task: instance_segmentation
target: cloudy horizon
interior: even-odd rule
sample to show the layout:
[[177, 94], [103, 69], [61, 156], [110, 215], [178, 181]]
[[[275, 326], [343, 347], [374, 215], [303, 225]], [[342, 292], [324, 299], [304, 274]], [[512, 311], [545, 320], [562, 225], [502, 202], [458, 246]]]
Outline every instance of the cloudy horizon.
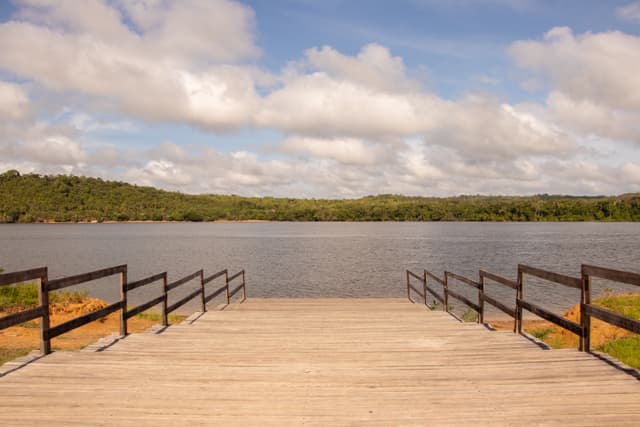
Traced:
[[536, 0], [485, 0], [370, 2], [284, 0], [277, 2], [126, 0], [20, 0], [0, 7], [0, 171], [15, 169], [25, 173], [85, 175], [184, 192], [293, 197], [348, 198], [387, 193], [423, 196], [449, 196], [463, 194], [531, 195], [545, 193], [583, 195], [618, 194], [640, 191], [640, 1], [597, 2]]

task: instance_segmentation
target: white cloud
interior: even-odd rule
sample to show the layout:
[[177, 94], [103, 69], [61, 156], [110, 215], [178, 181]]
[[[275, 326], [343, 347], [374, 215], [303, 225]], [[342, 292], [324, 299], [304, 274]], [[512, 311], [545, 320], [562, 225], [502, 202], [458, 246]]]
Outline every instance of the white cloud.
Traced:
[[616, 9], [616, 15], [620, 18], [627, 21], [636, 22], [640, 22], [640, 1], [635, 1], [623, 6]]
[[284, 130], [288, 132], [321, 135], [337, 135], [371, 137], [376, 136], [412, 134], [420, 132], [432, 126], [436, 115], [440, 114], [439, 106], [445, 103], [431, 95], [422, 93], [410, 94], [403, 94], [378, 91], [355, 82], [334, 78], [322, 72], [315, 72], [310, 74], [299, 76], [287, 81], [283, 87], [270, 93], [264, 100], [263, 107], [257, 117], [257, 124]]
[[17, 120], [24, 119], [29, 112], [29, 102], [28, 97], [19, 85], [9, 83], [0, 81], [0, 120]]
[[478, 161], [503, 160], [513, 160], [522, 156], [563, 155], [575, 150], [575, 145], [569, 136], [537, 116], [534, 111], [527, 111], [526, 106], [515, 106], [500, 103], [482, 96], [471, 96], [456, 105], [440, 122], [438, 127], [427, 136], [428, 143], [442, 146], [456, 150], [466, 157]]
[[513, 43], [510, 48], [510, 52], [520, 66], [549, 79], [552, 89], [548, 99], [548, 104], [559, 123], [567, 125], [579, 132], [593, 133], [606, 138], [631, 140], [640, 143], [640, 134], [636, 119], [640, 114], [640, 73], [635, 72], [640, 68], [640, 37], [615, 31], [600, 33], [587, 33], [576, 36], [568, 27], [558, 27], [546, 33], [543, 41], [521, 41]]
[[[121, 9], [99, 0], [89, 2], [30, 0], [24, 2], [19, 15], [22, 20], [0, 23], [0, 68], [37, 82], [46, 88], [58, 92], [73, 91], [110, 101], [116, 109], [150, 120], [188, 122], [211, 129], [226, 129], [241, 126], [247, 122], [256, 103], [252, 67], [238, 67], [233, 63], [255, 56], [258, 51], [253, 42], [253, 14], [251, 10], [237, 3], [224, 0], [213, 1], [149, 2], [121, 2]], [[126, 16], [138, 25], [140, 33], [134, 32], [122, 22]], [[147, 23], [140, 15], [141, 8], [146, 10]]]
[[378, 91], [388, 92], [409, 91], [421, 91], [421, 83], [407, 77], [404, 64], [401, 57], [393, 57], [386, 47], [376, 44], [370, 44], [363, 47], [356, 57], [347, 56], [328, 46], [318, 49], [314, 48], [306, 51], [306, 61], [318, 71], [325, 72], [335, 78], [350, 81]]
[[294, 136], [286, 139], [280, 146], [281, 151], [292, 153], [304, 153], [312, 157], [332, 159], [344, 164], [351, 165], [361, 165], [388, 164], [393, 162], [393, 154], [390, 146], [383, 144], [378, 144], [355, 138], [337, 138], [325, 139], [306, 137], [296, 137]]
[[510, 52], [520, 66], [542, 73], [551, 78], [554, 87], [560, 89], [573, 98], [597, 100], [615, 108], [625, 108], [640, 109], [640, 74], [635, 71], [640, 68], [640, 37], [626, 34], [616, 31], [601, 33], [588, 33], [576, 36], [567, 27], [558, 27], [547, 32], [543, 41], [520, 41], [512, 44]]

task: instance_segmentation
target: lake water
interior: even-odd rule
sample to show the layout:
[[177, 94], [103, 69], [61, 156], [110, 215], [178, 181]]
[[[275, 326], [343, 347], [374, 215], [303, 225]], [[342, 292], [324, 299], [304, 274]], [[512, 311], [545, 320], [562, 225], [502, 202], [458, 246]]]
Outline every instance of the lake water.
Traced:
[[[207, 275], [227, 267], [231, 273], [245, 268], [249, 297], [402, 297], [406, 295], [405, 269], [421, 272], [424, 267], [440, 276], [445, 269], [477, 279], [479, 267], [515, 279], [518, 262], [577, 276], [582, 262], [640, 272], [640, 224], [631, 223], [386, 223], [164, 223], [0, 225], [0, 264], [7, 272], [47, 265], [51, 279], [121, 264], [128, 264], [130, 281], [168, 270], [170, 282], [203, 267]], [[525, 282], [525, 297], [557, 312], [561, 312], [579, 301], [579, 291], [527, 278]], [[83, 285], [91, 295], [113, 301], [118, 299], [118, 277]], [[129, 297], [133, 303], [145, 301], [159, 294], [159, 284], [132, 291]], [[513, 306], [515, 291], [495, 285], [487, 288], [503, 302]], [[171, 295], [171, 303], [198, 286], [195, 280]], [[451, 287], [475, 299], [475, 291], [455, 282]], [[596, 294], [612, 284], [595, 282]], [[616, 285], [616, 292], [632, 288]], [[461, 302], [455, 309], [463, 309]], [[194, 303], [186, 311], [197, 307]]]

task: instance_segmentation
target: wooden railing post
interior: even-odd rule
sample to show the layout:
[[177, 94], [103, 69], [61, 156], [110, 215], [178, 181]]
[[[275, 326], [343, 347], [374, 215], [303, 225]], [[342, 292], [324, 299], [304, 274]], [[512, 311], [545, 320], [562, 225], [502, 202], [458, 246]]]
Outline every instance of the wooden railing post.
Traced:
[[586, 306], [591, 303], [591, 277], [585, 270], [584, 265], [582, 265], [581, 270], [582, 281], [581, 298], [581, 306], [580, 313], [581, 317], [580, 321], [582, 329], [582, 333], [580, 339], [580, 350], [586, 352], [590, 352], [590, 340], [591, 318], [586, 310]]
[[407, 297], [411, 302], [410, 291], [410, 281], [409, 270], [406, 271], [406, 275], [407, 293]]
[[246, 289], [245, 272], [243, 268], [242, 273], [242, 278], [243, 300], [246, 300]]
[[230, 303], [230, 296], [229, 279], [228, 270], [225, 270], [226, 291], [226, 297], [227, 305], [231, 304]]
[[444, 301], [444, 311], [449, 312], [448, 303], [448, 276], [445, 270], [444, 277], [443, 285]]
[[423, 289], [424, 301], [424, 305], [427, 306], [427, 277], [426, 270], [424, 270], [423, 275]]
[[120, 328], [120, 332], [121, 336], [126, 336], [128, 332], [127, 327], [127, 272], [127, 266], [125, 265], [124, 270], [120, 274], [120, 285], [121, 303], [121, 307]]
[[519, 265], [518, 267], [517, 280], [516, 305], [516, 321], [515, 328], [517, 333], [522, 333], [523, 310], [521, 306], [518, 301], [523, 299], [523, 273]]
[[42, 316], [40, 326], [40, 330], [41, 346], [40, 344], [41, 353], [45, 355], [51, 353], [51, 342], [48, 336], [50, 326], [49, 307], [49, 298], [47, 285], [48, 277], [48, 269], [46, 266], [43, 274], [39, 279], [38, 298], [40, 307], [42, 307]]
[[168, 326], [168, 315], [167, 311], [168, 305], [168, 295], [167, 286], [168, 282], [167, 277], [167, 273], [165, 272], [162, 279], [162, 293], [163, 299], [162, 314], [162, 318], [163, 326]]
[[204, 276], [204, 272], [202, 268], [200, 271], [201, 291], [201, 296], [202, 312], [206, 312], [205, 290]]
[[478, 297], [479, 301], [480, 311], [478, 314], [478, 323], [483, 324], [484, 324], [484, 284], [485, 286], [484, 280], [484, 276], [481, 274], [479, 274], [479, 281], [480, 287], [478, 291]]

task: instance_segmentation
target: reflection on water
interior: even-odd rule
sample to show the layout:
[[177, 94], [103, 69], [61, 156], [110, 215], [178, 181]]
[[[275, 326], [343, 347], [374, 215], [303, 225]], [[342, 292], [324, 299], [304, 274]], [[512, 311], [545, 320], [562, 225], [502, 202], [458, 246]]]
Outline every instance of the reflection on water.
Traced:
[[[0, 225], [0, 265], [9, 271], [48, 265], [50, 278], [55, 278], [119, 264], [128, 264], [130, 281], [163, 271], [169, 271], [170, 281], [201, 268], [208, 274], [227, 267], [232, 272], [246, 268], [249, 297], [405, 297], [404, 272], [407, 268], [417, 271], [426, 268], [439, 275], [445, 269], [476, 278], [479, 267], [515, 279], [517, 263], [524, 263], [571, 275], [578, 275], [581, 262], [635, 271], [640, 270], [640, 225], [632, 223], [156, 223], [132, 224], [68, 224]], [[578, 301], [579, 291], [527, 279], [524, 294], [530, 299], [556, 311], [561, 311]], [[111, 300], [118, 299], [118, 278], [114, 277], [86, 285], [92, 295]], [[159, 285], [134, 291], [129, 298], [135, 303], [159, 294]], [[513, 290], [492, 285], [491, 292], [507, 303], [514, 302]], [[178, 298], [197, 286], [194, 281], [172, 297]], [[475, 292], [460, 285], [457, 289], [472, 297]]]

